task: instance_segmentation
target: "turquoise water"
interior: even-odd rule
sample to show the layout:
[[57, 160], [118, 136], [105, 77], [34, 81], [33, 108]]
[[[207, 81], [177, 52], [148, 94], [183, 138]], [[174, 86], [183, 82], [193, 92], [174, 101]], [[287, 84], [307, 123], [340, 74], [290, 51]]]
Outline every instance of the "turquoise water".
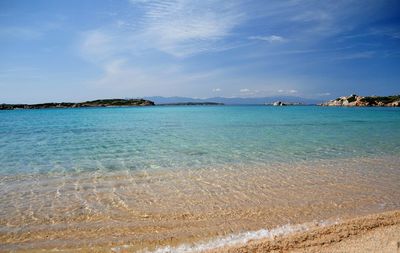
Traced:
[[55, 249], [59, 250], [65, 248], [78, 249], [95, 246], [105, 247], [105, 252], [115, 251], [108, 247], [119, 246], [131, 252], [144, 249], [155, 249], [165, 245], [168, 249], [173, 237], [179, 243], [202, 242], [219, 236], [281, 227], [287, 224], [303, 224], [308, 222], [333, 220], [392, 210], [400, 209], [400, 108], [336, 108], [311, 106], [293, 107], [244, 106], [156, 106], [154, 107], [62, 109], [0, 111], [0, 242], [0, 251]]
[[61, 109], [0, 111], [0, 171], [2, 175], [21, 173], [39, 173], [96, 171], [177, 169], [212, 167], [250, 164], [295, 163], [300, 161], [326, 159], [389, 155], [400, 155], [400, 110], [396, 108], [337, 108], [310, 106], [300, 107], [234, 106], [156, 106], [157, 107], [121, 108]]

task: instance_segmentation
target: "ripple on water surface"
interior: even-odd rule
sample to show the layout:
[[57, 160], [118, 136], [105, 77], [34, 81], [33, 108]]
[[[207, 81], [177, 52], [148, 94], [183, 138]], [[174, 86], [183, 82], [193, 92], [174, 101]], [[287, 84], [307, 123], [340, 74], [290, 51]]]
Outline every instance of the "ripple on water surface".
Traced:
[[280, 108], [260, 106], [228, 106], [224, 107], [170, 107], [0, 111], [0, 250], [101, 246], [106, 248], [118, 245], [131, 245], [133, 250], [202, 240], [216, 236], [275, 227], [290, 223], [294, 224], [340, 217], [346, 217], [399, 208], [400, 182], [399, 162], [400, 146], [400, 110], [393, 108], [343, 108], [295, 107]]
[[[77, 247], [92, 245], [110, 246], [128, 244], [136, 249], [201, 240], [215, 236], [274, 227], [290, 223], [295, 224], [338, 217], [352, 217], [356, 215], [400, 208], [399, 166], [400, 158], [388, 156], [377, 158], [361, 158], [326, 160], [297, 163], [277, 163], [271, 166], [221, 167], [197, 169], [104, 172], [104, 171], [69, 174], [36, 174], [1, 177], [0, 198], [0, 216], [2, 249], [30, 248]], [[54, 241], [45, 240], [49, 235]]]
[[117, 108], [0, 111], [0, 174], [61, 172], [65, 171], [126, 170], [201, 168], [215, 166], [229, 166], [283, 162], [293, 162], [316, 159], [348, 158], [361, 156], [396, 155], [400, 154], [400, 110], [396, 108], [331, 108], [310, 106], [278, 108], [263, 106], [227, 106], [223, 107], [173, 107]]

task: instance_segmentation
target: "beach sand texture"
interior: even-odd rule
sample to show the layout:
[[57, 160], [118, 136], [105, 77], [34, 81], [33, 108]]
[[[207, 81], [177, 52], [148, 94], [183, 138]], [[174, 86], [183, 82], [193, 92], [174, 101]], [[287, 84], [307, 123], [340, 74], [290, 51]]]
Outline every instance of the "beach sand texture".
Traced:
[[[250, 241], [244, 244], [240, 244], [228, 247], [222, 247], [209, 250], [196, 250], [193, 248], [170, 248], [157, 251], [158, 252], [193, 252], [216, 253], [243, 253], [252, 252], [256, 253], [260, 252], [281, 253], [285, 252], [296, 253], [362, 253], [367, 252], [396, 253], [400, 252], [400, 210], [382, 213], [346, 220], [332, 225], [320, 227], [318, 226], [310, 227], [307, 231]], [[111, 252], [127, 253], [130, 252], [137, 252], [135, 248], [125, 246], [112, 248], [99, 246], [87, 247], [57, 249], [57, 252], [96, 252], [100, 253]], [[18, 250], [17, 252], [52, 252], [55, 250], [46, 249]]]
[[333, 225], [319, 228], [317, 227], [305, 232], [296, 233], [288, 236], [277, 237], [272, 239], [264, 239], [252, 241], [244, 245], [239, 245], [231, 247], [221, 248], [209, 251], [207, 253], [214, 253], [227, 252], [231, 253], [256, 252], [271, 252], [314, 253], [318, 252], [325, 253], [337, 253], [350, 252], [357, 253], [372, 252], [393, 253], [400, 252], [400, 211], [394, 211], [357, 218], [349, 220]]
[[[12, 177], [2, 177], [1, 203], [5, 203], [0, 216], [0, 223], [4, 228], [0, 232], [1, 250], [5, 251], [58, 250], [74, 250], [88, 248], [90, 252], [98, 248], [110, 250], [114, 248], [133, 251], [146, 250], [152, 251], [164, 247], [176, 247], [185, 243], [190, 247], [220, 238], [245, 232], [313, 222], [331, 222], [380, 212], [398, 210], [400, 205], [398, 197], [400, 193], [399, 183], [398, 159], [394, 157], [382, 157], [373, 159], [369, 158], [297, 163], [289, 168], [287, 164], [277, 165], [270, 167], [258, 167], [174, 171], [145, 173], [132, 173], [128, 172], [101, 175], [81, 174], [74, 176], [18, 177], [18, 181]], [[379, 174], [374, 168], [380, 167]]]

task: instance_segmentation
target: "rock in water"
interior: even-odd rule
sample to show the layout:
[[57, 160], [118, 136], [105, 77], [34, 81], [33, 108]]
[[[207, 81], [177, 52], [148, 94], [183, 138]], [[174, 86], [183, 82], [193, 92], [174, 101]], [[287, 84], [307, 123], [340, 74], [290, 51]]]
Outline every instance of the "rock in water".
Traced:
[[321, 106], [345, 106], [352, 107], [356, 106], [358, 107], [369, 106], [376, 106], [399, 107], [400, 105], [400, 95], [388, 96], [359, 96], [355, 94], [351, 94], [353, 95], [340, 97], [334, 100], [331, 100], [321, 104]]

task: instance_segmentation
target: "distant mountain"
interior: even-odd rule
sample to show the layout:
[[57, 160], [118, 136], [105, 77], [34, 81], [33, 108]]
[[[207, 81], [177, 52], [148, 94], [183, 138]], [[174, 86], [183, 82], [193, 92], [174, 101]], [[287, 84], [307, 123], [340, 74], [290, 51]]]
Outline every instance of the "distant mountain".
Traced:
[[268, 104], [278, 101], [286, 102], [291, 103], [314, 104], [318, 104], [323, 102], [322, 100], [301, 98], [302, 97], [286, 96], [260, 97], [246, 98], [242, 98], [238, 97], [230, 98], [221, 97], [203, 98], [175, 97], [169, 97], [154, 96], [150, 97], [144, 97], [144, 99], [153, 101], [157, 104], [185, 103], [190, 103], [188, 102], [197, 103], [211, 102], [218, 103], [222, 103], [226, 105], [253, 105], [269, 103]]
[[184, 102], [182, 103], [167, 103], [159, 104], [157, 105], [164, 106], [196, 106], [202, 106], [213, 105], [211, 106], [220, 105], [224, 105], [223, 103], [209, 102]]

